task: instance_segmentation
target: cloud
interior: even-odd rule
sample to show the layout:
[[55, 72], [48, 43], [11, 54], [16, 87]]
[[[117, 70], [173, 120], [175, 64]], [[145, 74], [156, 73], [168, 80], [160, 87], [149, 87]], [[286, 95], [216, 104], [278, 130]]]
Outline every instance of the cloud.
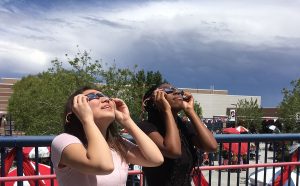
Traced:
[[283, 46], [279, 48], [275, 46], [268, 46], [262, 45], [258, 46], [254, 46], [232, 42], [221, 42], [203, 43], [195, 41], [194, 35], [188, 33], [181, 35], [164, 35], [158, 38], [148, 37], [141, 37], [142, 39], [133, 44], [136, 46], [135, 50], [128, 49], [123, 51], [124, 55], [117, 57], [129, 66], [135, 62], [142, 68], [161, 71], [165, 78], [177, 86], [181, 87], [204, 88], [210, 88], [213, 84], [216, 89], [225, 89], [229, 90], [230, 94], [249, 95], [258, 95], [263, 96], [263, 104], [269, 106], [276, 106], [282, 98], [281, 92], [282, 88], [287, 87], [290, 81], [299, 77], [299, 62], [300, 54], [298, 54], [300, 47], [291, 49], [289, 46]]
[[7, 71], [11, 72], [15, 74], [35, 74], [44, 70], [47, 65], [49, 58], [45, 52], [41, 51], [38, 49], [30, 48], [26, 48], [22, 46], [10, 43], [8, 43], [0, 42], [0, 59], [1, 71]]
[[[51, 59], [63, 57], [65, 53], [71, 55], [77, 52], [76, 46], [83, 50], [91, 50], [92, 57], [110, 63], [114, 61], [122, 67], [130, 67], [136, 64], [147, 70], [160, 70], [168, 80], [174, 82], [176, 86], [196, 88], [208, 88], [212, 85], [221, 89], [229, 89], [229, 92], [234, 94], [263, 95], [263, 102], [267, 99], [267, 105], [278, 103], [280, 96], [280, 90], [288, 85], [291, 80], [298, 78], [300, 39], [300, 20], [299, 2], [295, 1], [268, 0], [263, 2], [254, 0], [246, 2], [233, 0], [225, 1], [95, 1], [25, 1], [1, 1], [0, 6], [0, 61], [1, 65], [0, 74], [9, 73], [35, 73], [48, 68]], [[274, 97], [273, 103], [271, 97]]]
[[83, 17], [84, 19], [97, 23], [109, 26], [116, 28], [123, 29], [123, 28], [128, 29], [132, 28], [131, 27], [127, 25], [121, 24], [111, 21], [103, 19], [92, 17]]

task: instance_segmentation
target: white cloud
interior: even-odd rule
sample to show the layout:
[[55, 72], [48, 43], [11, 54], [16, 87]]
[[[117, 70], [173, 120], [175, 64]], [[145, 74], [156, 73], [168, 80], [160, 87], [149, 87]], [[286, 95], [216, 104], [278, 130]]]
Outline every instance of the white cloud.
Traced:
[[44, 52], [36, 48], [27, 48], [23, 46], [14, 43], [0, 42], [0, 64], [2, 68], [1, 69], [5, 71], [10, 71], [14, 73], [27, 74], [33, 73], [34, 74], [42, 71], [47, 69], [49, 60], [49, 56]]
[[206, 36], [208, 40], [227, 40], [239, 42], [258, 44], [265, 43], [276, 44], [275, 37], [300, 37], [300, 15], [299, 6], [295, 6], [295, 3], [283, 3], [276, 1], [273, 3], [266, 4], [254, 1], [243, 3], [236, 1], [217, 2], [189, 1], [181, 1], [177, 2], [153, 2], [128, 8], [123, 9], [119, 9], [120, 13], [114, 12], [102, 14], [105, 18], [119, 22], [132, 24], [135, 28], [140, 29], [144, 33], [148, 33], [155, 34], [163, 32], [181, 32], [185, 30], [193, 30]]
[[[0, 73], [7, 72], [34, 73], [46, 70], [51, 60], [57, 57], [63, 60], [65, 52], [70, 56], [77, 52], [76, 45], [82, 50], [92, 50], [93, 59], [101, 59], [105, 62], [112, 62], [114, 58], [118, 64], [130, 65], [134, 64], [163, 72], [173, 81], [201, 85], [208, 83], [235, 86], [225, 82], [238, 79], [232, 74], [240, 75], [239, 84], [242, 88], [247, 82], [246, 75], [251, 77], [254, 73], [263, 74], [266, 69], [270, 75], [262, 80], [269, 80], [260, 86], [266, 88], [277, 81], [269, 77], [277, 74], [290, 80], [298, 76], [299, 58], [298, 52], [300, 47], [300, 1], [284, 0], [245, 1], [235, 0], [218, 1], [204, 0], [198, 1], [128, 1], [104, 2], [94, 1], [80, 4], [73, 0], [70, 7], [68, 3], [61, 5], [61, 1], [53, 1], [50, 8], [40, 7], [39, 1], [33, 1], [25, 7], [14, 6], [13, 2], [8, 6], [0, 3]], [[188, 82], [179, 78], [181, 73], [187, 76], [194, 74], [204, 74], [205, 78], [192, 77]], [[256, 81], [261, 83], [261, 76], [253, 76]], [[176, 62], [178, 69], [172, 68]], [[189, 73], [178, 72], [184, 69]], [[224, 72], [228, 68], [232, 70]], [[186, 84], [182, 86], [190, 86]]]
[[[91, 5], [89, 8], [81, 9], [78, 6], [77, 9], [66, 7], [63, 9], [52, 9], [44, 14], [37, 10], [29, 15], [14, 15], [15, 18], [5, 22], [6, 38], [0, 39], [5, 42], [13, 41], [25, 47], [32, 48], [36, 47], [48, 52], [48, 56], [59, 57], [61, 54], [74, 49], [76, 44], [85, 49], [91, 49], [101, 53], [104, 56], [118, 56], [118, 53], [122, 53], [121, 47], [131, 47], [136, 41], [148, 36], [155, 36], [151, 38], [160, 38], [166, 35], [170, 39], [183, 36], [187, 33], [193, 33], [203, 36], [199, 39], [199, 43], [208, 42], [223, 41], [241, 43], [251, 45], [261, 45], [261, 44], [273, 46], [288, 45], [287, 40], [277, 38], [296, 38], [300, 37], [300, 12], [295, 4], [291, 3], [284, 4], [280, 1], [268, 1], [264, 5], [263, 3], [254, 1], [243, 3], [239, 1], [214, 2], [208, 1], [169, 1], [165, 2], [157, 1], [144, 3], [118, 6], [108, 9]], [[87, 20], [87, 17], [95, 19]], [[39, 15], [35, 17], [34, 14]]]

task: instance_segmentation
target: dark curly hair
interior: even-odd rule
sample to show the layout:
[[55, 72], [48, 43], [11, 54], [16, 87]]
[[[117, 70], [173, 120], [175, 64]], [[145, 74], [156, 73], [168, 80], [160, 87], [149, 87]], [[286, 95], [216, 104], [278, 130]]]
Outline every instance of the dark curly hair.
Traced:
[[144, 95], [142, 100], [143, 102], [143, 112], [145, 112], [147, 113], [145, 118], [142, 119], [147, 120], [155, 125], [158, 129], [164, 136], [165, 132], [165, 125], [161, 125], [161, 123], [164, 123], [163, 117], [161, 115], [159, 111], [155, 105], [153, 98], [153, 92], [162, 85], [166, 83], [160, 83], [162, 84], [155, 85], [150, 88]]

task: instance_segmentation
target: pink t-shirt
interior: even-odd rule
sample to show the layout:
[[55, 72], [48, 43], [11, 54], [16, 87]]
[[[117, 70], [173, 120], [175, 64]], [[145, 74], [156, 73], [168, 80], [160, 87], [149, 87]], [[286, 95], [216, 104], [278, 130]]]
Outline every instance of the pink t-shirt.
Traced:
[[[71, 144], [78, 143], [82, 142], [76, 137], [70, 134], [62, 133], [54, 138], [51, 147], [51, 158], [57, 178], [60, 186], [121, 186], [126, 185], [126, 183], [128, 172], [128, 164], [124, 161], [122, 161], [120, 155], [115, 151], [111, 149], [113, 160], [114, 166], [114, 170], [111, 174], [105, 175], [94, 175], [84, 174], [72, 168], [67, 166], [62, 168], [58, 167], [62, 153], [65, 147]], [[135, 145], [128, 141], [124, 139], [125, 142], [128, 147], [131, 148]]]

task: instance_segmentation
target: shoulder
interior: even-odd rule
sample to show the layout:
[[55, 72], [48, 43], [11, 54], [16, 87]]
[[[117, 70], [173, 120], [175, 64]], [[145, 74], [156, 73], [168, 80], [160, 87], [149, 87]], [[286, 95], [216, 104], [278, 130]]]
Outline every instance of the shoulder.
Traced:
[[138, 125], [142, 131], [146, 133], [147, 134], [152, 133], [150, 132], [158, 131], [156, 126], [152, 123], [148, 121], [145, 120], [145, 121], [140, 122]]
[[60, 161], [61, 155], [63, 151], [68, 145], [77, 143], [78, 144], [82, 144], [80, 140], [76, 137], [72, 135], [66, 133], [62, 133], [54, 138], [51, 144], [51, 158], [54, 165], [54, 166], [58, 166], [58, 162]]
[[54, 139], [53, 138], [52, 145], [59, 145], [67, 143], [81, 143], [81, 142], [77, 137], [70, 134], [64, 133], [57, 135]]

